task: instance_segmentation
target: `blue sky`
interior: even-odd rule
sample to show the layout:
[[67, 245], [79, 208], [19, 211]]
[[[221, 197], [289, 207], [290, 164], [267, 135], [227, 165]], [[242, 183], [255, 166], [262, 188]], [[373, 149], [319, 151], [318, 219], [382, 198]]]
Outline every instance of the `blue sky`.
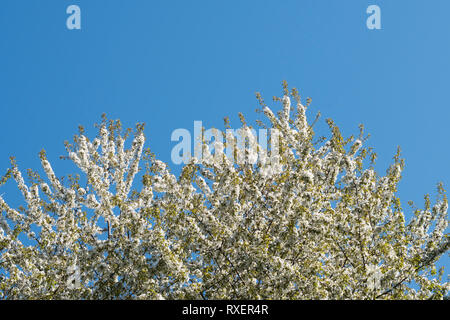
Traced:
[[[163, 160], [169, 163], [171, 150], [175, 143], [170, 141], [171, 132], [178, 127], [193, 130], [193, 120], [202, 120], [204, 126], [222, 128], [223, 116], [230, 116], [233, 124], [238, 125], [237, 112], [243, 112], [250, 122], [257, 117], [255, 91], [261, 91], [267, 102], [280, 93], [282, 79], [298, 88], [302, 96], [312, 98], [311, 119], [319, 109], [322, 114], [321, 127], [327, 117], [333, 118], [345, 135], [358, 134], [358, 123], [363, 123], [371, 136], [369, 143], [379, 153], [378, 170], [385, 172], [399, 144], [402, 148], [406, 165], [399, 191], [405, 209], [407, 200], [413, 200], [421, 207], [425, 193], [436, 194], [436, 183], [442, 180], [447, 187], [450, 183], [450, 156], [448, 123], [450, 116], [448, 97], [450, 90], [450, 48], [448, 18], [450, 4], [449, 0], [344, 1], [322, 0], [238, 1], [54, 0], [2, 0], [0, 4], [0, 143], [1, 147], [0, 172], [9, 168], [9, 156], [14, 155], [22, 169], [39, 167], [38, 152], [44, 147], [58, 175], [69, 174], [67, 161], [58, 160], [64, 153], [63, 141], [71, 139], [80, 123], [95, 135], [93, 125], [104, 111], [111, 118], [120, 118], [128, 127], [140, 122], [146, 122], [147, 145]], [[381, 7], [382, 30], [366, 29], [366, 8], [373, 3]], [[81, 6], [82, 30], [68, 30], [66, 8], [73, 4]], [[443, 262], [450, 267], [449, 257]]]

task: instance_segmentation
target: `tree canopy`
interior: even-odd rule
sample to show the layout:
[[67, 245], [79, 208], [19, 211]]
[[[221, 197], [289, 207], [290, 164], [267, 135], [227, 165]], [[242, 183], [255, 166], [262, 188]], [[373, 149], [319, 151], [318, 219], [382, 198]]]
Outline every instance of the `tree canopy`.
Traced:
[[[202, 142], [203, 156], [190, 158], [177, 176], [145, 146], [144, 126], [139, 123], [134, 130], [124, 130], [120, 122], [102, 118], [96, 137], [90, 140], [82, 127], [71, 143], [66, 142], [67, 156], [82, 171], [61, 179], [57, 177], [44, 151], [39, 154], [44, 174], [29, 169], [27, 182], [14, 159], [1, 184], [13, 179], [24, 198], [24, 205], [14, 209], [0, 195], [0, 297], [4, 299], [430, 299], [443, 298], [448, 292], [450, 285], [443, 280], [444, 270], [437, 270], [436, 262], [450, 247], [447, 225], [448, 201], [442, 185], [438, 185], [438, 197], [434, 204], [427, 195], [423, 209], [412, 206], [411, 219], [407, 219], [396, 190], [405, 163], [398, 152], [384, 176], [376, 172], [373, 165], [376, 155], [371, 148], [366, 147], [363, 126], [358, 137], [344, 138], [333, 120], [327, 120], [330, 130], [329, 138], [319, 138], [314, 132], [314, 121], [307, 121], [308, 100], [304, 105], [297, 90], [290, 90], [284, 83], [282, 97], [273, 99], [282, 106], [277, 115], [266, 105], [260, 94], [256, 96], [268, 121], [257, 124], [271, 130], [271, 150], [260, 145], [243, 117], [241, 129], [248, 134], [241, 149], [227, 133], [223, 135], [226, 142]], [[233, 147], [232, 158], [223, 151]], [[244, 160], [236, 161], [240, 153]]]

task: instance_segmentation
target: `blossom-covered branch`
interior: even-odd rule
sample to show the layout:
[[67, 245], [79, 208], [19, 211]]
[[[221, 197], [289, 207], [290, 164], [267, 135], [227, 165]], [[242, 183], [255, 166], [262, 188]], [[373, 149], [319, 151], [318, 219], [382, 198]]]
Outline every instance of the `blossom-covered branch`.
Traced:
[[[119, 121], [102, 120], [97, 137], [90, 140], [82, 128], [72, 144], [66, 143], [68, 158], [76, 164], [83, 176], [71, 176], [66, 180], [58, 179], [44, 151], [40, 155], [44, 176], [30, 170], [27, 185], [15, 160], [1, 182], [13, 179], [22, 193], [24, 206], [12, 209], [0, 195], [0, 297], [7, 299], [372, 299], [413, 299], [442, 298], [448, 293], [449, 283], [442, 280], [443, 270], [437, 272], [435, 263], [449, 248], [447, 225], [448, 202], [443, 187], [439, 184], [437, 201], [433, 206], [427, 196], [424, 209], [414, 209], [413, 218], [408, 223], [396, 192], [404, 165], [399, 153], [383, 177], [377, 174], [371, 164], [377, 156], [365, 144], [363, 127], [358, 138], [344, 139], [335, 123], [329, 119], [330, 139], [316, 141], [313, 126], [306, 120], [309, 101], [304, 106], [296, 89], [289, 91], [285, 83], [281, 101], [282, 109], [277, 115], [258, 97], [270, 128], [278, 130], [277, 144], [269, 153], [260, 153], [259, 161], [255, 162], [252, 154], [244, 153], [248, 161], [232, 162], [221, 148], [215, 148], [214, 155], [191, 159], [177, 177], [144, 146], [143, 124], [137, 126], [129, 148], [125, 147], [131, 131], [123, 130]], [[243, 121], [243, 129], [253, 150], [262, 150], [248, 125]]]

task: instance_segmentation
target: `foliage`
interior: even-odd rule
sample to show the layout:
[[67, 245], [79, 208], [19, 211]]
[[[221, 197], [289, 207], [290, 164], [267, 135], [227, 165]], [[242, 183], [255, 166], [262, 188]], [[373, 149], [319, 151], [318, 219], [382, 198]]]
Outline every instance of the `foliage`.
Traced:
[[[332, 137], [316, 141], [312, 124], [307, 121], [306, 110], [309, 104], [303, 105], [296, 89], [289, 91], [285, 83], [283, 97], [274, 99], [282, 102], [282, 109], [277, 116], [267, 107], [259, 94], [257, 96], [270, 128], [279, 130], [279, 155], [273, 154], [272, 161], [262, 151], [258, 163], [237, 163], [220, 152], [216, 145], [214, 156], [203, 146], [206, 156], [186, 164], [178, 178], [144, 146], [143, 124], [137, 125], [130, 148], [124, 147], [131, 131], [122, 129], [120, 122], [102, 119], [97, 137], [89, 140], [81, 127], [72, 144], [66, 143], [69, 158], [84, 174], [83, 178], [72, 176], [65, 180], [57, 178], [43, 150], [39, 155], [46, 178], [33, 171], [28, 171], [30, 182], [26, 183], [14, 159], [2, 182], [14, 179], [24, 198], [25, 206], [13, 209], [0, 196], [0, 296], [6, 299], [410, 299], [444, 298], [449, 289], [449, 283], [442, 280], [443, 270], [437, 271], [434, 263], [450, 248], [449, 236], [446, 232], [448, 203], [443, 187], [439, 185], [437, 202], [432, 206], [427, 195], [424, 209], [414, 208], [414, 216], [407, 224], [396, 190], [404, 166], [399, 152], [384, 176], [377, 175], [372, 165], [377, 155], [369, 148], [364, 148], [363, 127], [358, 138], [344, 139], [334, 121], [328, 120]], [[296, 110], [291, 110], [291, 98], [296, 102]], [[242, 117], [244, 130], [250, 129]], [[253, 138], [249, 142], [262, 149]]]

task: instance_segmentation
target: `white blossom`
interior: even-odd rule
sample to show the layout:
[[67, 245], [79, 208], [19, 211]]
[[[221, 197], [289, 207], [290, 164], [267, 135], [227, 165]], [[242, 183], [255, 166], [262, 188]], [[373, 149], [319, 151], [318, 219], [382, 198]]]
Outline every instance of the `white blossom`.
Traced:
[[[126, 148], [126, 135], [117, 122], [104, 120], [100, 126], [98, 136], [91, 140], [83, 134], [76, 136], [74, 145], [68, 145], [68, 157], [84, 175], [78, 180], [58, 179], [45, 155], [41, 153], [41, 163], [46, 176], [37, 178], [37, 173], [30, 174], [29, 184], [14, 161], [5, 179], [13, 178], [23, 197], [22, 207], [14, 208], [7, 204], [8, 194], [0, 195], [0, 297], [6, 299], [355, 299], [418, 299], [441, 298], [449, 292], [449, 285], [436, 272], [435, 263], [450, 247], [447, 230], [448, 202], [442, 187], [438, 187], [438, 199], [433, 206], [427, 199], [424, 209], [415, 209], [409, 222], [396, 194], [404, 163], [397, 155], [385, 176], [380, 176], [371, 168], [366, 168], [364, 157], [371, 152], [363, 147], [363, 136], [351, 143], [342, 137], [334, 124], [330, 121], [331, 135], [326, 141], [316, 143], [311, 125], [298, 96], [293, 96], [297, 102], [297, 113], [291, 112], [291, 97], [286, 93], [281, 99], [282, 109], [278, 118], [267, 105], [263, 109], [271, 129], [278, 129], [278, 139], [270, 153], [263, 149], [247, 124], [242, 129], [250, 148], [245, 162], [237, 163], [223, 153], [223, 144], [213, 158], [206, 145], [206, 157], [193, 159], [183, 167], [178, 177], [171, 173], [167, 164], [144, 152], [145, 137], [141, 126], [137, 126], [130, 148]], [[234, 134], [227, 132], [227, 148], [235, 143]], [[68, 279], [77, 271], [77, 285]], [[416, 282], [417, 288], [410, 288], [410, 282]]]

